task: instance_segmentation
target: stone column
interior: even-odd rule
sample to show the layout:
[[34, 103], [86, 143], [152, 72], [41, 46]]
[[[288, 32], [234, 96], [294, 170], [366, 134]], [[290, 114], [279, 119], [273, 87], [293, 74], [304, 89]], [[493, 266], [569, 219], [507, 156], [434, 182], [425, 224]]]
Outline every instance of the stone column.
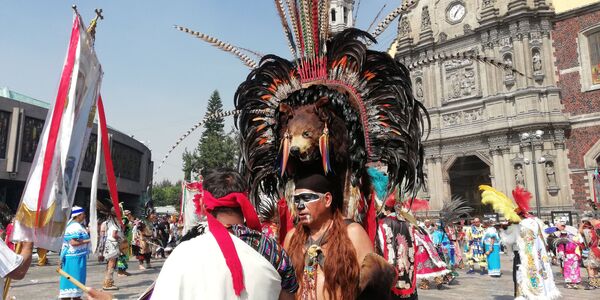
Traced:
[[[509, 25], [510, 32], [513, 39], [513, 47], [514, 51], [513, 60], [513, 64], [514, 68], [525, 74], [526, 76], [530, 76], [527, 66], [526, 59], [528, 48], [523, 42], [523, 34], [519, 31], [519, 27], [517, 23], [513, 23]], [[516, 88], [522, 88], [527, 86], [527, 80], [525, 76], [516, 76]]]
[[[533, 149], [535, 156], [535, 164], [531, 156], [531, 164], [533, 167], [533, 171], [537, 173], [537, 185], [536, 187], [535, 182], [531, 182], [535, 184], [530, 185], [532, 189], [531, 190], [535, 202], [535, 188], [538, 188], [540, 206], [543, 208], [548, 206], [548, 194], [546, 188], [546, 177], [544, 165], [543, 163], [538, 163], [538, 161], [542, 155], [543, 146], [543, 142], [539, 141], [537, 142], [533, 142]], [[533, 202], [532, 207], [536, 204]], [[534, 178], [532, 176], [532, 181]]]
[[508, 193], [510, 193], [515, 187], [516, 186], [514, 174], [514, 167], [511, 162], [512, 157], [510, 157], [511, 151], [510, 152], [510, 147], [506, 147], [501, 149], [502, 156], [502, 160], [504, 165], [504, 170], [505, 170], [504, 174], [505, 184], [503, 188], [503, 192]]
[[559, 198], [559, 204], [562, 206], [570, 206], [572, 203], [570, 197], [570, 182], [569, 175], [568, 158], [565, 150], [564, 135], [564, 129], [555, 129], [554, 134], [555, 138], [554, 145], [556, 153], [555, 172], [557, 175], [557, 180], [559, 184], [560, 189], [558, 194]]
[[499, 147], [490, 151], [492, 157], [493, 165], [493, 171], [494, 177], [492, 181], [492, 185], [496, 188], [500, 190], [505, 190], [506, 187], [505, 182], [504, 167], [502, 157], [502, 152]]

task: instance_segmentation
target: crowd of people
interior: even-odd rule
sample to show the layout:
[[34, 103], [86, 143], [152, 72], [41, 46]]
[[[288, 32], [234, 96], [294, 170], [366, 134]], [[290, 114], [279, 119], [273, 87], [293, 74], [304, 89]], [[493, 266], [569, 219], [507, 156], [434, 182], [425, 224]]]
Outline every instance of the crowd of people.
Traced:
[[[59, 260], [56, 264], [64, 271], [75, 279], [85, 284], [87, 275], [87, 261], [94, 251], [99, 262], [106, 262], [106, 269], [102, 289], [107, 291], [118, 290], [114, 278], [114, 272], [119, 277], [132, 275], [128, 271], [130, 258], [134, 256], [139, 263], [139, 270], [151, 268], [151, 258], [165, 258], [169, 255], [180, 239], [182, 227], [178, 223], [178, 218], [177, 214], [160, 216], [154, 213], [143, 219], [137, 218], [128, 210], [123, 211], [122, 226], [117, 220], [114, 208], [107, 215], [105, 219], [99, 222], [98, 231], [97, 250], [92, 251], [90, 229], [86, 224], [87, 217], [82, 207], [74, 206], [71, 212], [71, 217], [66, 226], [62, 248], [59, 254]], [[29, 263], [37, 251], [38, 265], [42, 267], [52, 265], [47, 258], [48, 250], [40, 248], [35, 250], [32, 243], [24, 243], [20, 250], [20, 256], [5, 255], [6, 259], [11, 258], [11, 266], [2, 271], [2, 277], [20, 279], [27, 271]], [[83, 291], [62, 276], [59, 285], [59, 298], [64, 299], [77, 299], [83, 297]], [[15, 252], [16, 246], [12, 239], [13, 218], [2, 232], [2, 238], [5, 244], [2, 250]]]

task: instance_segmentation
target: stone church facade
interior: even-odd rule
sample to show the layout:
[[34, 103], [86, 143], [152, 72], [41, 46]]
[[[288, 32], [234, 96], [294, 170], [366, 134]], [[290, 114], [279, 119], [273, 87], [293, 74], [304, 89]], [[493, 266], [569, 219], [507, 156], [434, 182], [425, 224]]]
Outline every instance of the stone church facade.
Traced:
[[429, 199], [432, 211], [438, 210], [455, 195], [469, 200], [479, 214], [492, 211], [480, 204], [479, 184], [489, 184], [508, 194], [519, 184], [533, 193], [532, 210], [539, 204], [542, 215], [547, 215], [550, 211], [575, 210], [573, 203], [566, 136], [570, 129], [570, 120], [561, 102], [561, 91], [557, 84], [558, 78], [555, 70], [552, 37], [552, 28], [555, 12], [548, 0], [420, 0], [398, 21], [398, 36], [395, 46], [394, 58], [407, 65], [440, 53], [467, 52], [493, 58], [511, 66], [525, 74], [521, 75], [470, 59], [451, 59], [423, 65], [411, 70], [415, 96], [424, 103], [430, 113], [431, 125], [429, 136], [425, 142], [425, 171], [427, 175], [426, 186], [419, 195]]

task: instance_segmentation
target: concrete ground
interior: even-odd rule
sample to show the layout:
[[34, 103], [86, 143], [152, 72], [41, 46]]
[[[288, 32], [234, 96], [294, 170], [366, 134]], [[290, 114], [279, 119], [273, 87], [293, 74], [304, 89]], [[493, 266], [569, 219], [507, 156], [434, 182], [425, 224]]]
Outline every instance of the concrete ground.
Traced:
[[[448, 286], [443, 290], [419, 290], [420, 299], [424, 300], [475, 299], [483, 299], [506, 300], [513, 299], [512, 266], [511, 256], [502, 255], [502, 278], [493, 278], [486, 275], [466, 275], [465, 270], [459, 270], [460, 275], [456, 285]], [[30, 269], [25, 279], [20, 281], [14, 281], [10, 293], [16, 299], [57, 299], [59, 277], [56, 271], [58, 256], [50, 253], [49, 257], [51, 266], [40, 267], [33, 265]], [[118, 299], [136, 299], [157, 277], [164, 259], [153, 260], [153, 269], [145, 270], [138, 270], [138, 263], [132, 260], [129, 265], [132, 276], [126, 277], [115, 277], [116, 285], [121, 288], [112, 294]], [[563, 295], [561, 299], [600, 299], [600, 290], [570, 290], [564, 288], [564, 282], [555, 266], [555, 280]], [[90, 259], [88, 262], [87, 277], [87, 285], [96, 288], [100, 288], [102, 283], [105, 265], [99, 263], [94, 259]], [[582, 277], [586, 278], [586, 271], [582, 269]]]
[[[33, 264], [25, 278], [19, 281], [13, 281], [9, 295], [17, 298], [14, 299], [37, 299], [43, 300], [52, 299], [58, 299], [59, 287], [59, 276], [55, 269], [58, 267], [59, 257], [55, 254], [48, 254], [50, 265], [41, 267]], [[153, 268], [146, 270], [139, 270], [137, 261], [132, 259], [129, 263], [129, 271], [132, 275], [128, 277], [117, 277], [115, 271], [115, 285], [121, 288], [117, 291], [110, 291], [116, 299], [135, 299], [151, 285], [157, 277], [165, 259], [153, 259], [151, 263]], [[86, 285], [97, 289], [101, 288], [104, 277], [105, 264], [98, 263], [95, 257], [90, 256], [87, 267], [87, 280]]]

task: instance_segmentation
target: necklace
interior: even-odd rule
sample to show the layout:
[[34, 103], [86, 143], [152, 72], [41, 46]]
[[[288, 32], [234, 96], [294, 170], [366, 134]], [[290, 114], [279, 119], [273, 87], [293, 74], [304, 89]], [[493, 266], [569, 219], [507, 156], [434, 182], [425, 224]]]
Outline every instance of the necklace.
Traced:
[[317, 275], [319, 266], [323, 267], [324, 261], [324, 255], [321, 246], [334, 221], [331, 221], [324, 233], [315, 241], [309, 236], [306, 243], [305, 263], [302, 281], [302, 293], [301, 300], [310, 300], [317, 299]]

